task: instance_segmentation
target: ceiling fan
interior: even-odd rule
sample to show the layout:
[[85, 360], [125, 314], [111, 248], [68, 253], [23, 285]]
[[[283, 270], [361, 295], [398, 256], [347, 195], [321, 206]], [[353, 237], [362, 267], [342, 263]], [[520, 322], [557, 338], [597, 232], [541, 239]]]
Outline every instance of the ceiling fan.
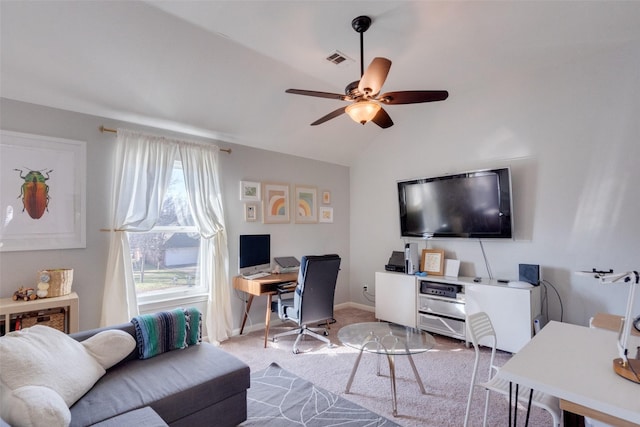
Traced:
[[363, 35], [370, 27], [371, 19], [367, 16], [359, 16], [352, 20], [352, 28], [360, 34], [360, 45], [361, 79], [348, 84], [345, 89], [345, 95], [332, 93], [297, 89], [287, 89], [286, 93], [341, 100], [351, 102], [348, 106], [337, 109], [313, 122], [311, 126], [318, 125], [346, 113], [355, 121], [363, 125], [370, 121], [372, 121], [382, 128], [390, 128], [394, 123], [381, 105], [389, 105], [408, 104], [441, 101], [447, 99], [449, 92], [441, 90], [396, 91], [379, 94], [391, 67], [391, 60], [380, 57], [374, 58], [366, 70], [364, 70]]

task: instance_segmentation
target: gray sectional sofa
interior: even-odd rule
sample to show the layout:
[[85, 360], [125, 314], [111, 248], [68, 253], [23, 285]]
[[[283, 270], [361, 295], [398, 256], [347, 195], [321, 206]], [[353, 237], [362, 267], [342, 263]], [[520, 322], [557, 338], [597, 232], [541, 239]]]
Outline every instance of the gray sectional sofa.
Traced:
[[[213, 345], [204, 342], [198, 345], [167, 352], [145, 360], [138, 359], [138, 347], [117, 365], [108, 369], [106, 374], [79, 400], [71, 408], [71, 426], [87, 426], [99, 423], [108, 425], [144, 425], [144, 419], [152, 419], [154, 415], [151, 409], [169, 426], [234, 426], [244, 421], [247, 415], [246, 395], [250, 384], [250, 371], [248, 366], [234, 356]], [[135, 338], [135, 329], [132, 322], [111, 327], [86, 331], [71, 335], [74, 339], [81, 341], [107, 329], [122, 329]], [[157, 427], [157, 421], [148, 423]]]

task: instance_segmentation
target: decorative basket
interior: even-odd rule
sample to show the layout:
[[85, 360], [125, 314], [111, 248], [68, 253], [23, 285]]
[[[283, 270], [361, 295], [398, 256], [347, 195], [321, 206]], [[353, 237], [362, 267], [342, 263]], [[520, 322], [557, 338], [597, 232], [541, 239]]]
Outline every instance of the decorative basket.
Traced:
[[43, 311], [27, 313], [21, 316], [21, 328], [27, 328], [36, 325], [43, 325], [48, 326], [66, 333], [67, 332], [66, 325], [66, 317], [64, 309], [51, 309]]
[[49, 286], [46, 297], [56, 297], [71, 294], [71, 291], [73, 279], [73, 269], [51, 269], [47, 270], [43, 270], [39, 272], [39, 282], [48, 282]]

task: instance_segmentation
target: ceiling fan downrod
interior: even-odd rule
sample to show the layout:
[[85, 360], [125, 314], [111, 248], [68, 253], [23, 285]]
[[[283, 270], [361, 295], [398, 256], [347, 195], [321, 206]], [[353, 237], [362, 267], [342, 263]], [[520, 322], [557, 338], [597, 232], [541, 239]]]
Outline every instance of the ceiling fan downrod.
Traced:
[[372, 21], [368, 16], [358, 16], [352, 20], [352, 28], [360, 34], [360, 52], [361, 78], [364, 74], [364, 59], [363, 36], [364, 32], [366, 32], [370, 26]]

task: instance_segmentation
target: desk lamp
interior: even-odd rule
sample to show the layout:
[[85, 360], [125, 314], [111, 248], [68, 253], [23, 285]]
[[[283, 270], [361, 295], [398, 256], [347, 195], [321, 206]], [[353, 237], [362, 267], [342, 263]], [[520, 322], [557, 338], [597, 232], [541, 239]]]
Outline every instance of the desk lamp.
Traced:
[[621, 376], [636, 383], [640, 383], [640, 360], [636, 359], [628, 359], [628, 349], [627, 347], [633, 321], [632, 312], [634, 300], [635, 290], [640, 280], [640, 274], [636, 271], [615, 274], [612, 270], [606, 271], [598, 271], [594, 268], [591, 273], [603, 284], [610, 284], [623, 282], [630, 283], [630, 288], [626, 311], [622, 331], [617, 342], [618, 350], [620, 357], [613, 360], [613, 368], [616, 373]]

